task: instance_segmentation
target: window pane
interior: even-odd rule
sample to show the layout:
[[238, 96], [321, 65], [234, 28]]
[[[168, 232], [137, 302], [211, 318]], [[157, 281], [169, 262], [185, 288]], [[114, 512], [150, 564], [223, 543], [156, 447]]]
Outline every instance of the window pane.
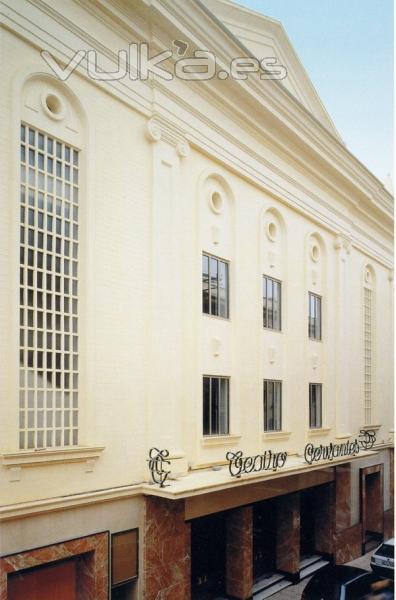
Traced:
[[211, 434], [215, 435], [219, 433], [219, 378], [211, 378]]
[[209, 435], [210, 433], [210, 377], [204, 377], [203, 380], [203, 435]]
[[227, 318], [228, 316], [228, 265], [220, 260], [219, 262], [219, 316]]
[[281, 382], [275, 382], [274, 395], [274, 430], [281, 430]]
[[318, 428], [322, 427], [322, 393], [322, 388], [321, 384], [310, 384], [309, 390], [310, 392], [310, 428]]
[[315, 338], [317, 339], [321, 339], [321, 298], [317, 297], [316, 298], [316, 311]]
[[224, 435], [229, 433], [229, 382], [228, 378], [220, 377], [203, 377], [203, 435]]
[[263, 326], [270, 329], [279, 330], [281, 329], [281, 282], [272, 279], [265, 276], [263, 278]]
[[210, 304], [211, 302], [210, 314], [214, 315], [218, 315], [218, 262], [215, 258], [210, 258]]
[[267, 278], [263, 276], [263, 325], [264, 327], [268, 327], [267, 311]]
[[204, 313], [209, 314], [209, 258], [203, 254], [202, 261], [202, 309]]
[[277, 330], [281, 330], [280, 312], [281, 306], [280, 301], [281, 303], [280, 296], [280, 283], [274, 281], [273, 284], [273, 328]]
[[267, 314], [268, 326], [269, 328], [273, 328], [273, 282], [271, 279], [267, 279]]
[[219, 434], [227, 434], [229, 429], [228, 420], [228, 410], [229, 396], [228, 389], [229, 381], [223, 377], [220, 381], [220, 396], [219, 419]]
[[[53, 198], [50, 194], [54, 184], [49, 174], [53, 169], [53, 159], [48, 156], [53, 154], [54, 140], [43, 133], [28, 128], [29, 146], [26, 158], [30, 165], [29, 174], [30, 188], [21, 197], [20, 225], [24, 234], [23, 239], [31, 248], [24, 248], [21, 264], [21, 304], [26, 303], [28, 310], [21, 311], [20, 323], [21, 329], [21, 345], [27, 343], [29, 350], [21, 346], [22, 358], [30, 368], [28, 375], [22, 382], [26, 387], [29, 411], [20, 417], [25, 426], [25, 430], [20, 437], [21, 449], [28, 447], [41, 447], [45, 444], [61, 446], [77, 443], [77, 431], [69, 432], [69, 413], [64, 411], [72, 382], [69, 374], [64, 372], [69, 368], [70, 360], [64, 349], [65, 332], [70, 317], [65, 315], [70, 309], [69, 300], [63, 296], [68, 286], [62, 286], [68, 270], [68, 262], [61, 250], [65, 248], [61, 226], [67, 216], [63, 195], [64, 185], [62, 177], [65, 172], [64, 161], [64, 144], [59, 139], [55, 142], [59, 161], [56, 167], [59, 177], [56, 183], [58, 194], [56, 211], [58, 216], [55, 229], [60, 234], [56, 239], [53, 235]], [[44, 398], [43, 389], [47, 389], [46, 402], [49, 407], [49, 389], [56, 387], [60, 391], [57, 397], [58, 419], [44, 418], [43, 406]], [[53, 337], [50, 331], [56, 327], [58, 353], [53, 354]], [[77, 334], [77, 314], [73, 318], [73, 331]], [[73, 283], [77, 295], [78, 278]], [[63, 413], [66, 418], [58, 420]], [[77, 390], [75, 406], [77, 411]], [[55, 422], [59, 429], [55, 431]], [[56, 275], [51, 271], [54, 267]], [[78, 371], [77, 361], [75, 367]]]

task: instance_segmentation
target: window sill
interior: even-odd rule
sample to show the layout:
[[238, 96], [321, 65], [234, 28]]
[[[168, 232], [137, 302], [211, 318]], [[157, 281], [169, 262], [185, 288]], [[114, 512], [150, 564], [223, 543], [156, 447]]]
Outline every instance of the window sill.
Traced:
[[92, 461], [98, 459], [105, 447], [71, 447], [52, 450], [36, 450], [22, 451], [14, 453], [8, 453], [0, 455], [1, 465], [7, 468], [18, 468], [33, 467], [51, 464]]
[[286, 439], [290, 437], [291, 433], [290, 431], [285, 431], [281, 430], [283, 431], [272, 431], [264, 432], [262, 436], [263, 440], [271, 440]]
[[201, 446], [205, 447], [228, 446], [237, 443], [241, 439], [241, 435], [224, 435], [222, 436], [206, 436], [201, 439]]
[[368, 430], [379, 430], [382, 426], [382, 424], [376, 424], [372, 425], [364, 425], [359, 429], [367, 431]]
[[308, 433], [308, 436], [319, 436], [328, 435], [328, 434], [331, 430], [331, 428], [321, 427], [322, 428], [317, 428], [309, 429], [307, 433]]
[[207, 313], [202, 312], [202, 315], [209, 318], [226, 322], [231, 322], [231, 318], [229, 317], [224, 317], [219, 315], [215, 315]]

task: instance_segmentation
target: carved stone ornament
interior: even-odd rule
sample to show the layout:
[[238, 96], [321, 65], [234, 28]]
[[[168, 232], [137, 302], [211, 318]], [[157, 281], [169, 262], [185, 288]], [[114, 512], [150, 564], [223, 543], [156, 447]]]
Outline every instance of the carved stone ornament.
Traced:
[[190, 152], [190, 146], [183, 133], [176, 130], [174, 126], [171, 124], [158, 117], [153, 117], [147, 122], [146, 129], [146, 137], [151, 142], [158, 142], [161, 140], [165, 141], [175, 148], [176, 152], [180, 158], [186, 158]]
[[334, 241], [334, 247], [336, 250], [340, 250], [344, 249], [348, 255], [349, 253], [350, 255], [352, 243], [350, 239], [343, 235], [337, 235], [337, 236]]
[[153, 119], [150, 119], [147, 123], [146, 135], [149, 140], [149, 141], [156, 142], [160, 141], [162, 136], [161, 128], [157, 122]]

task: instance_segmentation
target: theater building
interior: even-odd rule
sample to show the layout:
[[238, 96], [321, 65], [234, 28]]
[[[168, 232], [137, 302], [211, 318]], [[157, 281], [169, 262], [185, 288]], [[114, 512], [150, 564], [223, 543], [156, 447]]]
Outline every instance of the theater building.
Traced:
[[[4, 0], [1, 10], [1, 106], [0, 346], [0, 600], [196, 600], [265, 598], [270, 592], [292, 584], [328, 562], [345, 563], [393, 533], [393, 198], [379, 180], [349, 152], [317, 95], [281, 24], [226, 0]], [[149, 58], [169, 50], [160, 66], [173, 77], [150, 73]], [[213, 69], [211, 78], [189, 79], [198, 55], [201, 73]]]

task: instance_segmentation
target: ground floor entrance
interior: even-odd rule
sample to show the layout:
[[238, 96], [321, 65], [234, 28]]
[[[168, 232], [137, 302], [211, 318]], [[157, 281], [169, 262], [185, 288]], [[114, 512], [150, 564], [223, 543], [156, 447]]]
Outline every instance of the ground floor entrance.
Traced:
[[210, 600], [226, 593], [226, 514], [220, 513], [194, 520], [191, 524], [191, 595], [193, 600]]

